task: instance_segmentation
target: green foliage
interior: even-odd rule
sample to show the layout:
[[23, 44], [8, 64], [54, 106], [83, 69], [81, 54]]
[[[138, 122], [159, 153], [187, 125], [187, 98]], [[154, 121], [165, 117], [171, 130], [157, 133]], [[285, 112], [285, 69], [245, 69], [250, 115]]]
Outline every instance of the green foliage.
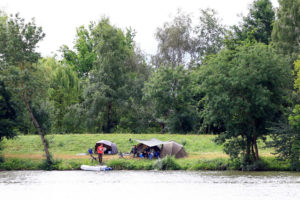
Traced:
[[97, 55], [95, 52], [95, 46], [97, 45], [97, 41], [94, 40], [94, 36], [92, 33], [95, 27], [95, 25], [92, 21], [89, 25], [88, 29], [87, 30], [84, 26], [80, 26], [76, 31], [76, 37], [74, 46], [75, 50], [75, 51], [71, 50], [65, 45], [61, 47], [60, 51], [62, 52], [64, 59], [66, 63], [72, 66], [74, 66], [75, 70], [78, 74], [79, 77], [85, 78], [87, 77], [89, 72], [94, 68], [94, 65], [96, 61]]
[[292, 60], [295, 60], [298, 56], [300, 52], [300, 48], [299, 44], [300, 38], [300, 30], [299, 32], [300, 26], [300, 0], [279, 0], [279, 8], [277, 14], [277, 19], [274, 23], [274, 28], [272, 34], [272, 39], [276, 47], [281, 50], [284, 54], [292, 56]]
[[53, 72], [51, 76], [49, 92], [49, 99], [53, 102], [54, 106], [54, 119], [53, 117], [54, 131], [57, 133], [61, 133], [66, 132], [64, 125], [64, 118], [66, 114], [68, 107], [77, 103], [79, 103], [79, 99], [81, 95], [80, 81], [77, 76], [76, 72], [74, 72], [70, 66], [65, 66], [56, 64], [57, 68]]
[[180, 10], [171, 22], [165, 22], [162, 28], [157, 28], [155, 35], [158, 42], [158, 52], [153, 59], [153, 62], [156, 67], [160, 67], [162, 65], [168, 65], [174, 67], [180, 65], [184, 65], [186, 62], [186, 57], [190, 54], [191, 48], [191, 35], [192, 29], [191, 25], [192, 21], [191, 20], [190, 15], [181, 13], [180, 14]]
[[175, 158], [170, 156], [166, 156], [165, 158], [157, 160], [153, 165], [153, 168], [159, 170], [177, 170], [181, 169], [180, 165], [177, 162]]
[[35, 160], [27, 159], [19, 159], [13, 158], [15, 159], [5, 159], [5, 162], [0, 163], [0, 169], [3, 170], [34, 170], [39, 169], [40, 162]]
[[224, 25], [222, 25], [216, 15], [216, 11], [209, 9], [200, 9], [199, 22], [198, 21], [194, 27], [190, 14], [186, 14], [178, 10], [177, 15], [169, 22], [165, 22], [162, 27], [157, 28], [155, 35], [158, 42], [158, 50], [156, 55], [152, 57], [152, 62], [157, 68], [164, 65], [175, 67], [181, 65], [187, 67], [192, 67], [196, 64], [201, 64], [206, 56], [217, 53], [223, 47], [223, 40], [226, 30]]
[[220, 158], [221, 159], [213, 159], [209, 160], [205, 159], [197, 161], [196, 163], [191, 166], [191, 170], [226, 170], [228, 167], [228, 161], [229, 160]]
[[110, 160], [106, 163], [107, 165], [107, 166], [111, 167], [115, 170], [150, 170], [154, 169], [152, 167], [153, 161], [149, 160], [145, 159], [147, 160], [136, 159], [132, 160], [124, 159], [113, 159], [115, 160]]
[[90, 131], [111, 133], [120, 120], [119, 114], [125, 113], [125, 115], [129, 112], [125, 110], [132, 108], [132, 103], [141, 98], [141, 89], [148, 72], [147, 66], [145, 63], [134, 51], [132, 42], [134, 34], [128, 33], [125, 35], [121, 29], [111, 25], [108, 19], [104, 18], [95, 26], [92, 33], [97, 44], [95, 47], [97, 58], [94, 69], [90, 72], [89, 83], [85, 91], [85, 101], [84, 103], [88, 110], [87, 115], [91, 119], [88, 123], [88, 127], [92, 127]]
[[42, 28], [35, 25], [34, 19], [26, 24], [24, 19], [20, 18], [18, 14], [15, 15], [8, 18], [6, 23], [0, 24], [0, 59], [3, 65], [9, 69], [6, 72], [6, 82], [14, 91], [14, 92], [20, 96], [34, 125], [41, 137], [48, 162], [50, 162], [50, 155], [46, 144], [44, 140], [44, 133], [37, 119], [34, 115], [35, 114], [32, 108], [33, 103], [37, 104], [40, 102], [39, 95], [44, 96], [43, 92], [47, 89], [43, 87], [44, 80], [40, 77], [41, 73], [37, 67], [38, 59], [40, 58], [40, 54], [36, 50], [37, 43], [44, 38], [45, 34], [43, 33]]
[[[286, 160], [290, 162], [291, 169], [296, 171], [300, 171], [300, 105], [296, 104], [292, 111], [289, 114], [288, 119], [284, 118], [280, 123], [273, 124], [270, 129], [272, 133], [272, 141], [268, 142], [267, 146], [275, 148], [275, 154], [277, 154], [278, 158], [282, 160]], [[299, 93], [300, 89], [299, 84], [300, 75], [299, 73], [300, 69], [300, 65], [299, 60], [295, 62], [295, 71], [296, 77], [294, 85], [295, 89], [295, 93]]]
[[51, 162], [46, 161], [48, 160], [43, 160], [41, 164], [39, 165], [39, 169], [51, 171], [52, 170], [57, 170], [59, 169], [59, 165], [63, 162], [60, 160], [53, 160], [53, 159], [52, 157]]
[[194, 104], [192, 96], [192, 86], [193, 88], [191, 77], [189, 71], [185, 69], [181, 66], [177, 67], [169, 67], [160, 67], [157, 71], [153, 73], [149, 81], [145, 85], [144, 91], [145, 99], [149, 101], [154, 106], [153, 114], [156, 122], [160, 124], [162, 132], [163, 134], [165, 131], [172, 132], [181, 132], [185, 133], [194, 131], [197, 123], [197, 113]]
[[263, 43], [268, 44], [271, 42], [271, 35], [273, 28], [273, 23], [275, 19], [275, 13], [272, 7], [272, 4], [270, 0], [255, 0], [251, 5], [249, 10], [249, 14], [245, 17], [243, 17], [243, 20], [239, 26], [233, 26], [234, 33], [237, 40], [244, 41], [253, 37], [255, 41]]
[[224, 44], [224, 38], [227, 31], [225, 25], [221, 24], [221, 20], [217, 17], [217, 13], [215, 10], [211, 9], [207, 8], [209, 9], [200, 9], [199, 23], [197, 23], [196, 28], [195, 26], [194, 32], [197, 36], [192, 40], [193, 58], [193, 62], [196, 63], [202, 64], [204, 60], [205, 57], [208, 56], [213, 55], [219, 52], [222, 48]]
[[[15, 133], [14, 128], [16, 125], [15, 121], [16, 117], [16, 112], [14, 108], [14, 106], [11, 100], [11, 94], [7, 90], [5, 87], [4, 82], [1, 81], [1, 74], [0, 77], [0, 128], [0, 143], [4, 137], [7, 138], [14, 138], [12, 137], [16, 136], [16, 131]], [[1, 67], [0, 69], [0, 74], [1, 72]]]
[[225, 143], [225, 151], [228, 153], [232, 152], [231, 156], [236, 157], [237, 155], [244, 154], [249, 162], [258, 159], [258, 154], [256, 140], [266, 135], [268, 122], [276, 121], [282, 113], [282, 106], [285, 102], [285, 97], [288, 93], [291, 79], [291, 71], [287, 66], [287, 62], [270, 47], [260, 43], [252, 45], [243, 45], [234, 50], [225, 50], [220, 53], [209, 61], [207, 65], [200, 70], [202, 81], [201, 89], [205, 94], [203, 115], [205, 124], [215, 123], [217, 125], [225, 125], [226, 131], [218, 137], [220, 143]]

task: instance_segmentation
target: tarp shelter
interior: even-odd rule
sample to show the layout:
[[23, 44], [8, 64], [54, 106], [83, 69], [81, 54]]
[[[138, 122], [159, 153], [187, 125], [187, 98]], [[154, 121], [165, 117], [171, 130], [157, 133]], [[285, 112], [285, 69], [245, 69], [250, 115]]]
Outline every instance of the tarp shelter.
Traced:
[[101, 140], [97, 142], [95, 146], [95, 152], [97, 152], [97, 147], [101, 145], [102, 143], [104, 148], [104, 153], [107, 154], [116, 154], [118, 153], [118, 149], [115, 143], [113, 143], [110, 141], [105, 140]]
[[145, 149], [149, 147], [160, 151], [162, 143], [163, 145], [164, 143], [165, 142], [156, 139], [154, 138], [153, 138], [149, 140], [139, 140], [135, 139], [135, 140], [140, 143], [137, 146], [137, 152], [140, 153], [144, 151], [144, 149]]
[[187, 154], [184, 149], [183, 147], [184, 146], [173, 141], [168, 141], [170, 142], [164, 142], [160, 153], [160, 157], [164, 157], [168, 155], [175, 156], [175, 158], [182, 158], [187, 156]]

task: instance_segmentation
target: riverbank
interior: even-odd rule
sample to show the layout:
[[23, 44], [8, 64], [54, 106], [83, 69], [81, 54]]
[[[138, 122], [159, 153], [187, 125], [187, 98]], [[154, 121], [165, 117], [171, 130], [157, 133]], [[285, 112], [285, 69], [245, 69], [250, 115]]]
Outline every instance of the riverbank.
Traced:
[[[89, 147], [93, 147], [98, 140], [109, 140], [117, 144], [120, 152], [129, 152], [132, 146], [137, 143], [133, 139], [148, 139], [155, 138], [166, 141], [173, 140], [183, 145], [189, 157], [179, 159], [169, 158], [157, 160], [148, 160], [126, 156], [120, 159], [118, 155], [105, 155], [104, 160], [105, 164], [117, 170], [154, 170], [152, 169], [164, 170], [240, 170], [242, 166], [237, 162], [232, 162], [222, 150], [222, 146], [216, 145], [213, 141], [215, 135], [202, 135], [156, 134], [69, 134], [65, 135], [48, 135], [47, 138], [49, 142], [49, 149], [56, 163], [52, 167], [57, 170], [75, 170], [80, 169], [81, 164], [92, 165], [89, 155], [84, 155]], [[45, 169], [43, 148], [39, 136], [35, 135], [29, 135], [25, 136], [19, 136], [12, 140], [4, 140], [2, 143], [2, 149], [1, 154], [5, 161], [0, 163], [0, 170], [34, 170]], [[272, 154], [272, 149], [264, 149], [261, 142], [259, 146], [260, 150], [261, 160], [249, 168], [249, 170], [284, 171], [289, 170], [289, 164], [277, 161]], [[93, 165], [98, 164], [94, 161]]]

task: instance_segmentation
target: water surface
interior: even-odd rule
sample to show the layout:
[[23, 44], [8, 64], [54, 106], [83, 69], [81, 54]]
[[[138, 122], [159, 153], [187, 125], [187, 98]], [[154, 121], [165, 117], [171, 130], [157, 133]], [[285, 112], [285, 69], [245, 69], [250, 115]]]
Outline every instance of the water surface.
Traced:
[[217, 200], [300, 200], [300, 173], [280, 172], [255, 172], [219, 171], [197, 172], [175, 171], [164, 172], [162, 171], [115, 171], [101, 172], [79, 171], [2, 171], [0, 174], [0, 195], [1, 199], [33, 199], [46, 199], [56, 200], [61, 199], [72, 200], [95, 199], [128, 199], [157, 200], [161, 199], [168, 200], [184, 200], [188, 199]]

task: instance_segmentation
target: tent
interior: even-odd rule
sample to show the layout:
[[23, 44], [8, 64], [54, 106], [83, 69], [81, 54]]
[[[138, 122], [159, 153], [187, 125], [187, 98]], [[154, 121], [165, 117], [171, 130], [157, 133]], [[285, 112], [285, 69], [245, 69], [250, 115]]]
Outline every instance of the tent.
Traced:
[[104, 149], [104, 153], [107, 154], [116, 154], [118, 153], [118, 149], [115, 143], [113, 143], [110, 141], [105, 140], [101, 140], [97, 142], [96, 143], [95, 148], [95, 152], [97, 152], [97, 147], [101, 145], [99, 144], [103, 144]]
[[138, 144], [137, 145], [137, 152], [139, 153], [143, 152], [146, 148], [154, 149], [156, 151], [160, 151], [161, 149], [161, 145], [165, 143], [164, 142], [156, 139], [154, 138], [153, 138], [149, 140], [139, 140], [135, 139], [135, 140], [140, 143]]
[[187, 156], [187, 154], [184, 149], [183, 147], [184, 146], [173, 141], [168, 141], [170, 142], [164, 142], [160, 153], [160, 157], [164, 157], [168, 155], [175, 156], [175, 158], [182, 158]]

